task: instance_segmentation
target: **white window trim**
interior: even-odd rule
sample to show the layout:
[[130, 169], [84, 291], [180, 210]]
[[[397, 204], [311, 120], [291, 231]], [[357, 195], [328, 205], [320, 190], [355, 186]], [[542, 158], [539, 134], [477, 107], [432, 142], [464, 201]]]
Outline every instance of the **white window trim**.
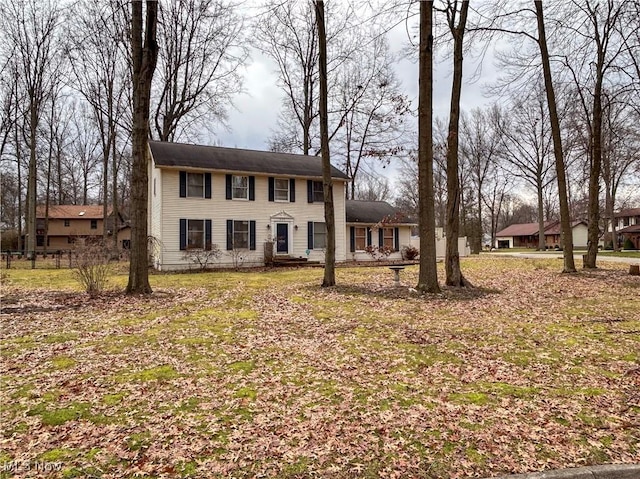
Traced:
[[[231, 186], [231, 198], [232, 200], [243, 201], [249, 201], [249, 193], [250, 187], [249, 176], [247, 175], [232, 175]], [[246, 196], [244, 197], [236, 197], [235, 194], [236, 187], [234, 183], [235, 182], [235, 178], [246, 178]]]
[[[186, 250], [195, 249], [206, 249], [206, 224], [205, 220], [201, 219], [187, 219], [186, 242]], [[190, 223], [197, 221], [202, 222], [202, 247], [195, 246], [197, 247], [190, 247], [189, 242], [189, 235], [190, 231], [189, 227]]]
[[[327, 236], [326, 223], [324, 222], [315, 222], [314, 220], [313, 225], [314, 223], [313, 230], [313, 250], [325, 250], [326, 248], [326, 240]], [[317, 230], [316, 226], [317, 224], [321, 224], [325, 225], [324, 237], [325, 239], [325, 246], [320, 247], [316, 245], [316, 235]]]
[[368, 231], [368, 227], [360, 227], [356, 226], [354, 230], [354, 236], [355, 252], [365, 252], [365, 249], [358, 249], [357, 246], [357, 241], [358, 237], [356, 233], [358, 229], [363, 229], [364, 231], [364, 240], [365, 248], [370, 245], [367, 244]]
[[[186, 172], [186, 186], [185, 184], [186, 192], [186, 197], [189, 198], [204, 198], [205, 196], [205, 180], [204, 173], [188, 172]], [[190, 195], [189, 181], [189, 177], [192, 175], [198, 175], [202, 177], [202, 193], [199, 195]], [[155, 195], [155, 182], [154, 184], [154, 197]]]
[[[275, 178], [274, 181], [274, 201], [277, 202], [281, 202], [283, 203], [290, 202], [290, 182], [288, 178]], [[283, 189], [279, 189], [276, 185], [279, 180], [281, 181], [285, 181], [287, 184], [286, 193], [287, 191], [287, 198], [285, 199], [278, 199], [277, 196], [277, 191], [284, 191]]]

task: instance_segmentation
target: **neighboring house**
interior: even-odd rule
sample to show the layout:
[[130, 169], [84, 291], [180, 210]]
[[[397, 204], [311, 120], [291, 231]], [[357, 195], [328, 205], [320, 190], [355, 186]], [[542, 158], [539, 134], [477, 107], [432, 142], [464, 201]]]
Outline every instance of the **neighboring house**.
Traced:
[[[640, 249], [640, 208], [628, 208], [620, 211], [614, 215], [615, 219], [615, 223], [618, 246], [622, 247], [627, 238], [633, 243], [636, 249]], [[605, 234], [605, 247], [611, 243], [611, 221], [607, 220], [607, 230]]]
[[[47, 212], [45, 206], [38, 206], [36, 210], [36, 250], [41, 251], [45, 249], [45, 242], [47, 251], [64, 250], [70, 250], [77, 241], [81, 240], [102, 238], [105, 224], [102, 205], [50, 205]], [[125, 224], [120, 214], [120, 225], [118, 233], [118, 243], [120, 248], [128, 249], [130, 236], [130, 228]], [[107, 228], [114, 223], [113, 213], [108, 211]], [[113, 235], [112, 231], [108, 229], [108, 236]]]
[[346, 200], [346, 218], [349, 258], [356, 261], [363, 261], [375, 259], [368, 251], [377, 254], [376, 258], [385, 257], [379, 253], [380, 247], [391, 253], [386, 258], [391, 259], [402, 259], [401, 248], [411, 244], [411, 228], [416, 224], [389, 204], [382, 201], [370, 201]]
[[[273, 241], [275, 255], [323, 261], [326, 243], [321, 157], [218, 147], [151, 141], [149, 145], [151, 154], [149, 192], [149, 234], [155, 238], [154, 247], [151, 253], [154, 267], [161, 270], [183, 269], [189, 267], [188, 249], [207, 249], [216, 244], [223, 254], [215, 262], [215, 266], [254, 266], [264, 264], [265, 254], [264, 244]], [[336, 261], [346, 261], [345, 186], [349, 179], [344, 173], [332, 167], [336, 233]]]
[[[496, 234], [496, 248], [531, 248], [535, 249], [538, 247], [539, 231], [539, 227], [538, 223], [526, 223], [524, 224], [513, 224], [502, 230]], [[547, 221], [544, 228], [545, 246], [550, 249], [562, 247], [561, 234], [561, 226], [559, 221]], [[583, 221], [572, 221], [573, 248], [586, 248], [587, 244], [587, 223]]]

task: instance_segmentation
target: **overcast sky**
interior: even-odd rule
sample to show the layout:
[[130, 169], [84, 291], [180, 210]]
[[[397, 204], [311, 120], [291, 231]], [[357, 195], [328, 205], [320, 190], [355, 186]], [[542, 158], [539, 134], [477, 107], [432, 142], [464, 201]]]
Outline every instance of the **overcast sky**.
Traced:
[[[274, 62], [256, 49], [251, 49], [251, 62], [244, 68], [244, 85], [246, 93], [235, 98], [236, 110], [230, 111], [229, 122], [230, 131], [219, 131], [217, 140], [224, 146], [262, 150], [267, 148], [268, 140], [276, 123], [282, 103], [282, 93], [277, 86], [277, 67]], [[451, 83], [451, 66], [448, 60], [434, 64], [434, 116], [448, 117]], [[482, 95], [482, 85], [495, 80], [496, 74], [490, 55], [485, 59], [480, 80], [474, 83], [467, 81], [463, 84], [462, 107], [464, 111], [485, 104], [490, 100]], [[395, 65], [395, 70], [405, 92], [411, 101], [413, 108], [417, 108], [418, 64], [410, 59], [403, 59]], [[407, 27], [402, 23], [387, 34], [392, 51], [399, 51], [408, 44]], [[468, 80], [476, 66], [465, 58], [465, 76]]]

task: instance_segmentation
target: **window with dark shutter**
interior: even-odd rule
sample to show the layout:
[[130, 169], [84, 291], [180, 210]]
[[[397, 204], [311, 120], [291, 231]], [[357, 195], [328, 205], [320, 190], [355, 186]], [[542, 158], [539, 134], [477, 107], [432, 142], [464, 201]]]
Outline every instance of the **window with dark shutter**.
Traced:
[[295, 179], [291, 178], [289, 181], [289, 201], [291, 202], [295, 202]]

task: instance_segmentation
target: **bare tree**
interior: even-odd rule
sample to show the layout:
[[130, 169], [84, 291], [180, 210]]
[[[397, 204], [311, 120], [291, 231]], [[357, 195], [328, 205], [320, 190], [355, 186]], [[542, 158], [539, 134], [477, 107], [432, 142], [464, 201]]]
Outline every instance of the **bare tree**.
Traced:
[[616, 102], [606, 101], [607, 106], [604, 110], [603, 138], [602, 151], [602, 176], [605, 188], [605, 216], [611, 225], [610, 236], [614, 250], [619, 250], [620, 246], [617, 241], [615, 215], [618, 193], [634, 167], [640, 165], [640, 129], [637, 122], [639, 116], [635, 114], [628, 102]]
[[132, 199], [131, 212], [132, 223], [129, 279], [126, 291], [130, 294], [148, 294], [152, 292], [148, 276], [148, 239], [147, 235], [148, 187], [149, 124], [150, 110], [150, 95], [153, 76], [157, 61], [158, 47], [156, 39], [158, 1], [146, 0], [146, 16], [143, 24], [143, 2], [131, 2], [131, 43], [133, 98], [132, 151], [133, 160], [131, 180]]
[[436, 293], [440, 291], [437, 275], [436, 259], [433, 162], [433, 11], [433, 2], [420, 2], [419, 86], [418, 127], [418, 170], [420, 249], [420, 263], [418, 283], [416, 289], [420, 292]]
[[549, 53], [547, 44], [542, 0], [534, 0], [536, 14], [538, 33], [537, 43], [540, 50], [545, 88], [553, 141], [560, 207], [561, 225], [561, 234], [563, 246], [563, 253], [564, 265], [563, 272], [567, 273], [576, 272], [573, 254], [573, 237], [567, 193], [566, 171], [563, 150], [560, 124], [552, 78]]
[[29, 162], [27, 180], [27, 254], [32, 256], [36, 246], [36, 209], [37, 195], [38, 131], [47, 102], [51, 94], [53, 83], [57, 80], [60, 55], [57, 34], [62, 12], [55, 0], [30, 0], [28, 1], [3, 3], [0, 9], [2, 28], [12, 54], [11, 62], [14, 62], [19, 87], [24, 93], [26, 127], [23, 133], [23, 138], [29, 149]]
[[475, 191], [475, 222], [477, 227], [471, 233], [471, 251], [478, 254], [482, 247], [484, 221], [483, 214], [485, 199], [485, 188], [492, 178], [495, 178], [501, 151], [500, 135], [496, 127], [496, 119], [502, 114], [496, 104], [486, 110], [478, 109], [472, 109], [468, 115], [463, 113], [461, 117], [461, 137], [460, 152], [469, 168], [471, 181]]
[[[617, 74], [617, 61], [623, 51], [625, 42], [617, 36], [620, 31], [618, 24], [623, 17], [628, 4], [633, 2], [621, 2], [613, 0], [593, 1], [572, 1], [570, 24], [564, 25], [567, 32], [563, 46], [573, 43], [568, 50], [571, 57], [565, 56], [565, 65], [577, 87], [576, 91], [582, 107], [584, 118], [589, 134], [589, 194], [588, 217], [588, 247], [584, 264], [584, 268], [595, 268], [600, 231], [600, 185], [602, 164], [603, 116], [603, 103], [607, 79], [612, 74]], [[581, 19], [576, 24], [575, 19]]]
[[544, 101], [543, 87], [540, 85], [525, 96], [519, 94], [514, 96], [508, 106], [510, 114], [506, 113], [495, 119], [501, 140], [503, 157], [512, 168], [511, 174], [532, 188], [536, 193], [538, 209], [538, 250], [545, 250], [545, 238], [544, 234], [545, 224], [544, 200], [545, 192], [555, 180], [554, 162], [552, 156], [552, 142], [549, 118]]
[[208, 127], [217, 122], [224, 124], [233, 95], [241, 91], [242, 79], [238, 71], [247, 58], [243, 20], [237, 13], [237, 6], [227, 0], [178, 0], [164, 3], [160, 11], [158, 34], [159, 50], [158, 69], [153, 89], [158, 93], [154, 96], [153, 117], [155, 135], [162, 141], [173, 141], [178, 138], [192, 136], [195, 132], [193, 126]]
[[336, 131], [331, 134], [333, 156], [351, 179], [351, 191], [347, 191], [347, 197], [354, 198], [361, 172], [371, 165], [371, 160], [386, 166], [391, 160], [403, 154], [406, 130], [405, 118], [410, 115], [410, 104], [406, 96], [401, 93], [401, 86], [392, 68], [392, 61], [387, 41], [383, 36], [372, 40], [371, 47], [358, 56], [358, 62], [348, 61], [340, 73], [340, 78], [335, 87], [338, 92], [337, 97], [336, 114], [340, 116]]
[[458, 163], [460, 103], [462, 84], [463, 62], [463, 44], [469, 8], [469, 0], [447, 0], [444, 10], [447, 20], [447, 25], [453, 39], [453, 73], [447, 145], [447, 207], [446, 232], [445, 281], [448, 286], [472, 286], [461, 273], [458, 241], [460, 226], [460, 185]]
[[323, 287], [335, 286], [335, 218], [333, 192], [333, 185], [331, 171], [328, 124], [328, 92], [327, 69], [327, 38], [325, 26], [324, 5], [323, 0], [314, 0], [318, 37], [319, 61], [319, 102], [322, 168], [323, 174], [324, 210], [327, 236], [326, 245]]
[[[111, 190], [111, 209], [115, 222], [112, 228], [117, 231], [117, 219], [119, 211], [117, 190], [118, 174], [117, 146], [118, 132], [122, 125], [128, 104], [127, 100], [128, 92], [126, 62], [124, 28], [121, 7], [117, 2], [98, 3], [86, 0], [78, 5], [81, 15], [72, 15], [71, 20], [77, 34], [70, 37], [68, 50], [72, 68], [72, 85], [90, 107], [93, 121], [98, 130], [102, 157], [103, 217], [107, 219], [109, 203], [109, 190]], [[103, 233], [103, 241], [105, 244], [108, 230], [105, 226]], [[117, 234], [113, 233], [114, 248], [117, 247]], [[111, 178], [111, 188], [109, 188], [109, 178]]]

